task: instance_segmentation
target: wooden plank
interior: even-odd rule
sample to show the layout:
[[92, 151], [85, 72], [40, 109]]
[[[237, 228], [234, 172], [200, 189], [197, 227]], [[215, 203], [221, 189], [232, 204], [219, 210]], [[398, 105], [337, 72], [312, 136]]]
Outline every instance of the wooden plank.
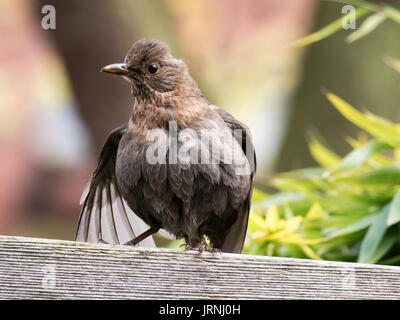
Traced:
[[99, 244], [80, 243], [69, 241], [0, 236], [0, 299], [7, 299], [248, 299], [400, 299], [400, 267], [271, 257], [229, 254], [215, 254], [176, 250], [137, 248]]

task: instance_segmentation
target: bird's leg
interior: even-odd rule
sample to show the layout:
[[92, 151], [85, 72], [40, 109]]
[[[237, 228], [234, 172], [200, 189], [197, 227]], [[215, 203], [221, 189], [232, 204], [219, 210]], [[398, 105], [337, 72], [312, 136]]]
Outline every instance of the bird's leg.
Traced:
[[99, 237], [98, 243], [105, 244], [109, 244], [109, 243], [102, 239], [102, 236], [100, 232], [98, 235], [98, 239]]
[[158, 228], [150, 227], [149, 229], [141, 234], [135, 238], [125, 243], [124, 245], [130, 245], [134, 246], [136, 245], [148, 237], [155, 233], [159, 231], [160, 228]]

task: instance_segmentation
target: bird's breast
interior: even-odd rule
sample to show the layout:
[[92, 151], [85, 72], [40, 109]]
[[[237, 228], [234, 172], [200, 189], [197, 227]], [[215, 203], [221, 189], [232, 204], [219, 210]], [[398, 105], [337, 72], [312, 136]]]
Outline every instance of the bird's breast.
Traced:
[[210, 145], [203, 141], [198, 130], [178, 130], [174, 133], [167, 129], [147, 130], [145, 140], [128, 132], [122, 137], [119, 146], [116, 165], [117, 182], [122, 195], [132, 209], [149, 225], [161, 225], [176, 234], [180, 232], [181, 222], [184, 216], [193, 215], [199, 224], [207, 215], [207, 211], [221, 218], [239, 207], [249, 194], [251, 180], [250, 175], [239, 172], [249, 164], [242, 150], [236, 141], [219, 140]]
[[[144, 132], [145, 137], [128, 132], [121, 139], [118, 151], [116, 167], [117, 180], [123, 194], [127, 194], [137, 187], [141, 179], [147, 182], [153, 187], [161, 186], [165, 179], [181, 181], [185, 174], [190, 182], [199, 176], [204, 176], [209, 184], [221, 184], [234, 189], [236, 188], [243, 189], [246, 193], [249, 187], [250, 165], [242, 149], [229, 130], [216, 126], [215, 130], [204, 130], [189, 128], [180, 130], [175, 123], [170, 123], [168, 129], [162, 129], [158, 128], [150, 130]], [[169, 183], [171, 187], [175, 183]]]

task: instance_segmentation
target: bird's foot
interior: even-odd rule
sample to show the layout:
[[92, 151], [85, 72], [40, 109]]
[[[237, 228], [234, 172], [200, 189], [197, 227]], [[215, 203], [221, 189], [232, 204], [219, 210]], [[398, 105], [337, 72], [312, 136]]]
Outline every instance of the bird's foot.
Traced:
[[192, 250], [197, 251], [200, 253], [204, 252], [217, 253], [221, 254], [221, 250], [217, 248], [209, 247], [204, 239], [198, 244], [199, 245], [193, 246], [187, 243], [182, 244], [181, 246], [184, 246], [185, 250]]
[[180, 246], [184, 246], [185, 250], [190, 250], [197, 251], [201, 253], [205, 251], [208, 251], [208, 248], [206, 244], [201, 242], [199, 245], [195, 246], [193, 246], [189, 244], [185, 243], [182, 245]]
[[208, 252], [219, 254], [222, 254], [222, 251], [218, 248], [210, 247], [212, 248], [209, 248]]
[[110, 244], [104, 240], [100, 238], [98, 241], [98, 243], [105, 244]]

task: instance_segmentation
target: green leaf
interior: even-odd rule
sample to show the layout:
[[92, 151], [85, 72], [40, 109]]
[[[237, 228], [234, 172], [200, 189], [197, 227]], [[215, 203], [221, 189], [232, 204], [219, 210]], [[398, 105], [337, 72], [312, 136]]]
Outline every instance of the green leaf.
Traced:
[[285, 201], [284, 206], [284, 216], [286, 220], [288, 220], [294, 217], [294, 215], [293, 211], [290, 206], [288, 201]]
[[390, 206], [387, 222], [387, 226], [391, 226], [395, 224], [400, 221], [400, 189], [399, 189], [393, 199]]
[[320, 222], [323, 218], [323, 210], [319, 203], [314, 203], [307, 213], [304, 220], [303, 225], [303, 231], [304, 235], [308, 238], [317, 238], [321, 237], [321, 224]]
[[387, 16], [387, 17], [400, 24], [400, 11], [397, 9], [389, 5], [384, 4], [386, 5], [383, 6], [383, 10]]
[[365, 185], [375, 185], [384, 184], [393, 185], [400, 183], [400, 164], [395, 164], [397, 165], [385, 166], [375, 169], [371, 169], [367, 171], [359, 173], [351, 174], [345, 174], [340, 176], [336, 176], [335, 179], [336, 182], [343, 182], [352, 184]]
[[324, 260], [316, 254], [309, 246], [305, 245], [301, 245], [300, 247], [301, 249], [308, 258], [316, 260]]
[[313, 138], [309, 141], [308, 145], [310, 152], [313, 158], [322, 166], [326, 168], [330, 168], [337, 165], [337, 164], [340, 160], [340, 157], [330, 150], [328, 149], [320, 143], [317, 139]]
[[354, 205], [361, 208], [367, 206], [368, 209], [374, 206], [381, 206], [386, 204], [391, 201], [395, 193], [393, 190], [398, 188], [393, 187], [393, 188], [384, 186], [381, 191], [376, 188], [378, 187], [373, 187], [370, 191], [363, 188], [361, 192], [351, 192], [353, 191], [346, 188], [338, 191], [338, 196], [350, 202]]
[[360, 253], [359, 252], [358, 262], [366, 263], [372, 258], [382, 239], [387, 229], [386, 223], [389, 210], [389, 205], [386, 205], [379, 214], [377, 214], [372, 224], [369, 228], [361, 244]]
[[386, 259], [379, 262], [380, 264], [391, 265], [399, 265], [400, 263], [400, 255], [397, 255]]
[[251, 208], [259, 209], [263, 209], [268, 208], [272, 205], [274, 204], [281, 205], [287, 202], [289, 203], [299, 201], [301, 201], [305, 199], [304, 195], [301, 194], [296, 192], [279, 192], [259, 202], [253, 204]]
[[[309, 35], [295, 41], [291, 46], [296, 47], [303, 47], [319, 41], [328, 37], [338, 31], [342, 29], [342, 21], [353, 14], [350, 12], [334, 21], [323, 28]], [[355, 13], [356, 19], [368, 13], [370, 10], [363, 8], [357, 8]]]
[[[394, 163], [394, 159], [391, 157], [384, 155], [374, 153], [376, 154], [371, 155], [371, 158], [367, 161], [369, 162], [375, 165], [372, 166], [381, 165], [390, 165]], [[363, 146], [365, 144], [357, 140], [350, 138], [346, 138], [347, 142], [354, 148], [352, 149], [357, 149]]]
[[373, 214], [375, 215], [370, 215], [366, 217], [361, 219], [354, 223], [346, 227], [331, 233], [328, 238], [334, 238], [352, 233], [360, 231], [370, 226], [375, 220], [378, 214]]
[[370, 256], [371, 257], [364, 262], [366, 263], [375, 263], [379, 261], [393, 246], [396, 243], [397, 239], [397, 231], [395, 228], [391, 228], [385, 235], [382, 240], [375, 252]]
[[361, 147], [352, 151], [345, 158], [344, 156], [343, 160], [329, 173], [334, 174], [339, 172], [353, 170], [359, 167], [364, 163], [374, 154], [383, 150], [388, 149], [392, 149], [392, 147], [386, 143], [380, 141], [372, 140]]
[[323, 210], [319, 203], [314, 203], [307, 213], [305, 217], [307, 219], [311, 221], [314, 220], [319, 220], [323, 218]]
[[377, 4], [373, 4], [369, 2], [361, 0], [325, 0], [327, 1], [352, 5], [366, 9], [366, 10], [378, 12], [383, 11], [386, 15], [387, 17], [400, 24], [400, 11], [397, 9], [389, 5], [385, 4], [381, 6]]
[[377, 28], [387, 17], [385, 13], [383, 12], [379, 12], [373, 14], [368, 17], [367, 18], [356, 31], [352, 32], [346, 39], [347, 43], [352, 43], [357, 40], [358, 40], [367, 35]]
[[400, 145], [400, 131], [395, 124], [387, 120], [377, 116], [370, 113], [362, 113], [340, 98], [332, 93], [329, 92], [325, 95], [335, 108], [347, 119], [359, 127], [365, 130], [373, 136], [391, 145], [399, 147]]

